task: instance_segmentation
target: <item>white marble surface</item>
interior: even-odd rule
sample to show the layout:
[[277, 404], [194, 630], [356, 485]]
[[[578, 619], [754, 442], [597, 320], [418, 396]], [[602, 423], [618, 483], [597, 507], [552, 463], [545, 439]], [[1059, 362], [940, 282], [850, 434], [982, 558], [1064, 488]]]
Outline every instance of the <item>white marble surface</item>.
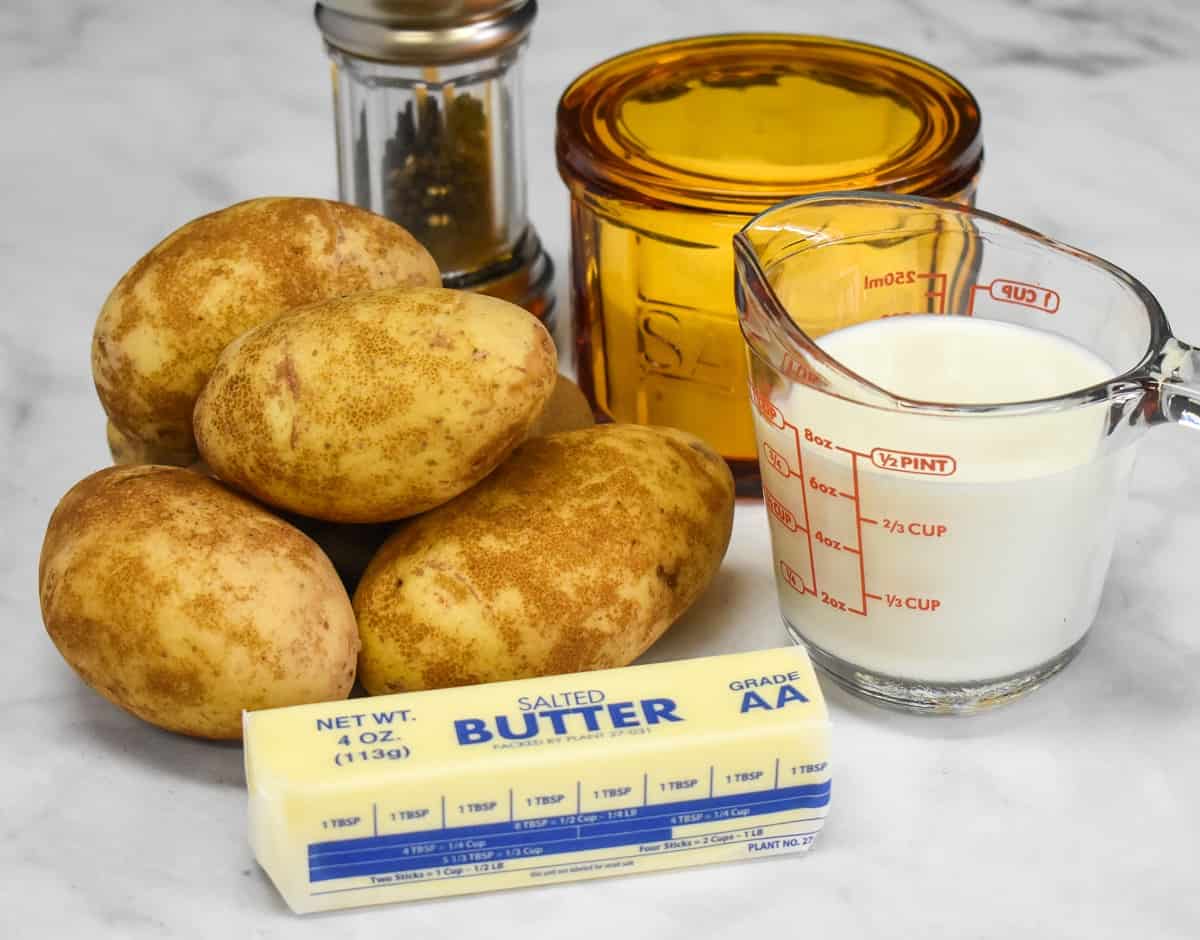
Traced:
[[[334, 194], [328, 73], [306, 1], [5, 0], [0, 6], [0, 211], [0, 626], [0, 935], [6, 938], [411, 936], [700, 937], [768, 931], [800, 937], [1200, 937], [1200, 692], [1198, 435], [1167, 427], [1146, 438], [1092, 643], [1067, 673], [1021, 704], [971, 720], [931, 720], [885, 713], [829, 690], [836, 727], [836, 805], [822, 840], [810, 856], [297, 919], [288, 913], [246, 849], [240, 750], [162, 734], [109, 706], [77, 681], [43, 634], [36, 597], [36, 558], [47, 514], [69, 485], [106, 462], [102, 416], [88, 374], [92, 319], [110, 286], [145, 249], [182, 221], [238, 199], [269, 193]], [[551, 154], [554, 101], [568, 80], [592, 62], [640, 43], [699, 32], [774, 29], [841, 35], [890, 45], [938, 62], [966, 81], [983, 104], [988, 157], [979, 203], [1121, 263], [1153, 288], [1183, 336], [1200, 340], [1195, 254], [1200, 245], [1200, 8], [1190, 1], [886, 0], [850, 3], [545, 0], [527, 70], [532, 216], [562, 271], [566, 246], [566, 201]], [[774, 608], [763, 511], [741, 506], [729, 558], [711, 592], [650, 654], [663, 658], [777, 645], [783, 640]]]

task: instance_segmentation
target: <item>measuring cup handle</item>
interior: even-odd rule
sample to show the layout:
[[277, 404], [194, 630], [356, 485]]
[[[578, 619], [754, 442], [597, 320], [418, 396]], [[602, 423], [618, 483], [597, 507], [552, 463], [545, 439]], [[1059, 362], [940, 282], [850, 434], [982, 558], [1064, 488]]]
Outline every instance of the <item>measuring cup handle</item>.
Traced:
[[1160, 412], [1164, 418], [1200, 429], [1200, 349], [1172, 337], [1164, 346], [1155, 371], [1160, 390]]

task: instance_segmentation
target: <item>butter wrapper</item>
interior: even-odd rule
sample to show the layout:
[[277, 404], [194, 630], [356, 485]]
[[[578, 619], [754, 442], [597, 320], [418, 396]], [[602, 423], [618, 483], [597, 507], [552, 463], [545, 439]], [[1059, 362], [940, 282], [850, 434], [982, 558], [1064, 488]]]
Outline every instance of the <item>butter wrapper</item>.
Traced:
[[685, 661], [245, 713], [244, 729], [251, 843], [256, 858], [297, 913], [585, 879], [805, 851], [813, 844], [830, 804], [830, 730], [826, 706], [807, 654], [799, 646]]

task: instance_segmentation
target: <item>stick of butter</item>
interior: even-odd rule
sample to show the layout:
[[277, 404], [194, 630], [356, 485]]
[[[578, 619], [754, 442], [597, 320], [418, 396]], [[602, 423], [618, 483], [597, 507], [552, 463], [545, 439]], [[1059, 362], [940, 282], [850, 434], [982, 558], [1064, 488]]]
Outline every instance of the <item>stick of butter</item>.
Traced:
[[291, 909], [299, 913], [663, 869], [807, 850], [821, 827], [830, 798], [829, 725], [825, 705], [809, 659], [801, 647], [786, 648], [611, 670], [244, 713], [244, 731], [251, 846]]

